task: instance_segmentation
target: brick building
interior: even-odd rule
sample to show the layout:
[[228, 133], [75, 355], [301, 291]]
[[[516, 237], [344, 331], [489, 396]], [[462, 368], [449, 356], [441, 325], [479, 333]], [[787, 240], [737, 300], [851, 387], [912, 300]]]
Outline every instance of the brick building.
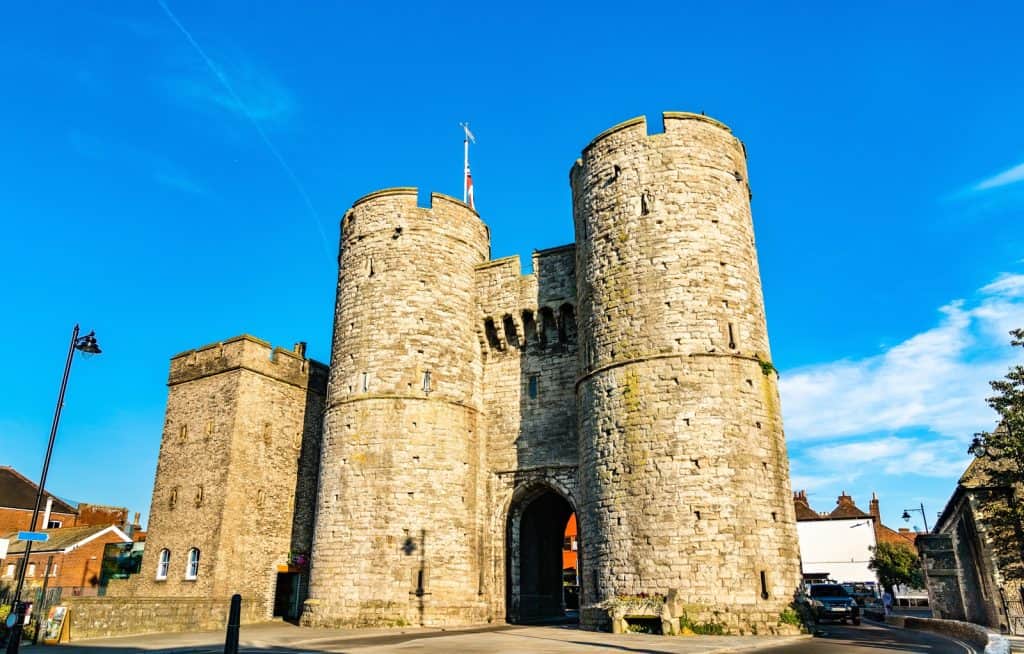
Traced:
[[[72, 504], [48, 492], [44, 493], [43, 504], [34, 527], [30, 524], [38, 487], [36, 483], [9, 466], [0, 466], [0, 534], [12, 531], [25, 530], [55, 529], [64, 527], [116, 525], [123, 531], [139, 528], [137, 524], [128, 524], [128, 508], [116, 507], [85, 503]], [[50, 512], [46, 515], [45, 506], [50, 501]], [[134, 521], [138, 523], [138, 513]]]
[[[104, 548], [111, 543], [131, 543], [131, 538], [115, 525], [88, 525], [84, 526], [44, 530], [49, 537], [47, 541], [33, 544], [25, 576], [25, 583], [28, 588], [41, 587], [45, 581], [48, 588], [62, 588], [66, 594], [77, 595], [94, 594], [99, 584]], [[16, 532], [4, 535], [11, 540], [6, 558], [0, 560], [0, 585], [13, 585], [24, 557], [25, 543], [16, 539]]]
[[872, 549], [879, 543], [896, 543], [913, 550], [916, 534], [905, 528], [894, 530], [882, 524], [878, 497], [873, 492], [867, 513], [858, 507], [851, 496], [843, 491], [837, 499], [835, 507], [829, 512], [817, 512], [810, 507], [806, 492], [802, 490], [792, 494], [799, 535], [802, 570], [807, 581], [827, 579], [839, 582], [863, 583], [876, 581], [876, 574], [867, 566], [872, 557]]

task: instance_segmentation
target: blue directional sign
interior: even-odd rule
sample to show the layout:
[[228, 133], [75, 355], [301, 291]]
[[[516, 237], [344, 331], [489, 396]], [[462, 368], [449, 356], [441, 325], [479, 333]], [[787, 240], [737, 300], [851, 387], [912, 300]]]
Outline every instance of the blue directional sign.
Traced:
[[20, 540], [25, 541], [44, 542], [48, 540], [49, 536], [48, 534], [41, 532], [23, 531], [19, 531], [17, 537]]

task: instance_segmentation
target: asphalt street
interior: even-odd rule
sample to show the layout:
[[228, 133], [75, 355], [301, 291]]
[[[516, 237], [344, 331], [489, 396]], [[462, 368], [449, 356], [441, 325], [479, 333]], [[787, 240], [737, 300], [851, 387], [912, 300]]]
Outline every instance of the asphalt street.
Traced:
[[[241, 654], [310, 654], [316, 652], [375, 654], [390, 652], [413, 654], [488, 654], [495, 652], [510, 654], [558, 654], [578, 652], [593, 654], [709, 654], [756, 651], [760, 654], [873, 654], [908, 652], [931, 654], [966, 654], [974, 651], [968, 646], [927, 633], [891, 628], [865, 622], [860, 626], [822, 625], [816, 637], [749, 637], [727, 636], [705, 637], [677, 637], [636, 634], [611, 634], [583, 631], [573, 627], [496, 625], [447, 631], [437, 629], [377, 630], [356, 631], [303, 629], [282, 625], [266, 625], [242, 628]], [[79, 641], [60, 646], [60, 654], [154, 654], [158, 652], [174, 652], [178, 654], [218, 654], [223, 651], [223, 635], [215, 632], [195, 634], [165, 634]]]
[[757, 650], [762, 654], [853, 654], [891, 652], [910, 652], [932, 654], [963, 654], [977, 651], [966, 644], [957, 642], [925, 632], [885, 627], [865, 621], [858, 627], [826, 624], [819, 625], [819, 631], [812, 640], [795, 642], [793, 644]]

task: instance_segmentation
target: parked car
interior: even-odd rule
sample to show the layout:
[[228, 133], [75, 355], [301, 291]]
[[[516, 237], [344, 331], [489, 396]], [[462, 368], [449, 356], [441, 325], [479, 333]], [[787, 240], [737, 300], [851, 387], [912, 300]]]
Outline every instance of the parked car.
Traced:
[[854, 598], [840, 584], [811, 584], [808, 590], [805, 599], [811, 610], [815, 622], [830, 620], [843, 622], [848, 621], [855, 625], [859, 625], [861, 621], [860, 607]]

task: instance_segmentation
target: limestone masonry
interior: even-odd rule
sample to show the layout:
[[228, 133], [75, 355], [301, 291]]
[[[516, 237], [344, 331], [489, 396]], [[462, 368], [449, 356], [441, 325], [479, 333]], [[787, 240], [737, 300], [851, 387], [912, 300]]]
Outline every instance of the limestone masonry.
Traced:
[[[302, 344], [289, 352], [244, 335], [172, 358], [167, 411], [143, 570], [94, 606], [124, 597], [192, 603], [169, 611], [175, 615], [217, 614], [234, 591], [245, 596], [247, 620], [288, 614], [311, 626], [452, 625], [501, 620], [520, 622], [562, 615], [561, 532], [573, 511], [579, 517], [581, 624], [605, 629], [632, 605], [665, 604], [653, 614], [724, 624], [731, 632], [774, 631], [799, 582], [798, 546], [777, 386], [770, 355], [752, 223], [744, 146], [726, 126], [701, 114], [664, 113], [664, 132], [650, 135], [643, 117], [618, 124], [592, 140], [570, 170], [576, 243], [533, 253], [533, 274], [521, 275], [518, 257], [490, 261], [489, 230], [475, 210], [448, 196], [432, 194], [429, 208], [418, 206], [416, 188], [390, 188], [362, 197], [343, 215], [331, 368], [305, 358]], [[201, 552], [191, 575], [191, 549]]]

